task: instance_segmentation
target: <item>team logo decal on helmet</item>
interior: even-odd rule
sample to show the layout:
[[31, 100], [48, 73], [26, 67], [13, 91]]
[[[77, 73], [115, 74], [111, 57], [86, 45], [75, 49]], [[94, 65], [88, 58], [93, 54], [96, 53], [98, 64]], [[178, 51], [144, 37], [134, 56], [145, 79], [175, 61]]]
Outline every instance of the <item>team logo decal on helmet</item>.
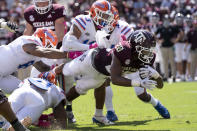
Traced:
[[133, 35], [135, 36], [135, 40], [133, 40], [137, 43], [141, 43], [140, 44], [146, 40], [146, 38], [142, 32], [138, 32], [140, 33]]

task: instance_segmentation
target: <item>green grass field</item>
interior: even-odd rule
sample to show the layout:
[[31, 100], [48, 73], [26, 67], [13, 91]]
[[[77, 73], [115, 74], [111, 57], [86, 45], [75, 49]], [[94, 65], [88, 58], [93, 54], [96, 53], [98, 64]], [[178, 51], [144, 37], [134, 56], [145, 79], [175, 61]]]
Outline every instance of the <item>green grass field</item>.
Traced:
[[[87, 95], [81, 96], [73, 102], [73, 108], [74, 112], [77, 122], [75, 125], [70, 125], [68, 130], [81, 130], [85, 131], [90, 130], [104, 130], [102, 131], [111, 130], [150, 130], [161, 130], [184, 131], [197, 131], [197, 82], [188, 83], [178, 82], [180, 83], [171, 84], [165, 83], [164, 88], [160, 90], [161, 89], [156, 89], [153, 91], [149, 91], [151, 94], [160, 100], [162, 104], [166, 106], [170, 112], [171, 116], [171, 119], [163, 119], [150, 104], [143, 103], [137, 98], [133, 89], [134, 88], [129, 88], [123, 87], [113, 86], [114, 97], [113, 98], [114, 107], [117, 115], [118, 115], [119, 121], [115, 125], [107, 126], [99, 126], [92, 123], [92, 117], [94, 113], [95, 107], [94, 97], [93, 94], [93, 90], [90, 90]], [[44, 130], [39, 128], [34, 127], [29, 128], [34, 131]], [[106, 113], [106, 110], [103, 111]]]

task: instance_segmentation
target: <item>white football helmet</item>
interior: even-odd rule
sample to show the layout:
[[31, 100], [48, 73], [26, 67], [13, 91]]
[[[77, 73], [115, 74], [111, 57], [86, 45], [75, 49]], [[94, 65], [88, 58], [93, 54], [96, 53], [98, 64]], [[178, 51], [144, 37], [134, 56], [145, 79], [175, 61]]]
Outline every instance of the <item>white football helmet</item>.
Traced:
[[[35, 6], [35, 10], [40, 14], [44, 14], [48, 12], [48, 10], [49, 12], [52, 7], [52, 0], [33, 0], [34, 6]], [[41, 2], [45, 3], [43, 2], [48, 2], [48, 5], [44, 6], [38, 4], [43, 3]]]

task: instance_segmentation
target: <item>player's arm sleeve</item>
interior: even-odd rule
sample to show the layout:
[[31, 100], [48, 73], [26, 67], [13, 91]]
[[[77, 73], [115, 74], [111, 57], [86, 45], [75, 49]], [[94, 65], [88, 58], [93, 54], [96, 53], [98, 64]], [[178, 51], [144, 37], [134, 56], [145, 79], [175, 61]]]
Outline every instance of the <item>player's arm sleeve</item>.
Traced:
[[126, 38], [127, 39], [131, 34], [134, 30], [133, 27], [129, 26], [131, 25], [127, 25], [122, 27], [121, 28], [121, 35], [124, 35]]
[[89, 49], [89, 45], [84, 44], [80, 42], [79, 42], [78, 38], [81, 36], [81, 32], [75, 24], [73, 26], [72, 24], [71, 30], [64, 36], [63, 41], [62, 47], [61, 50], [66, 51], [84, 51]]

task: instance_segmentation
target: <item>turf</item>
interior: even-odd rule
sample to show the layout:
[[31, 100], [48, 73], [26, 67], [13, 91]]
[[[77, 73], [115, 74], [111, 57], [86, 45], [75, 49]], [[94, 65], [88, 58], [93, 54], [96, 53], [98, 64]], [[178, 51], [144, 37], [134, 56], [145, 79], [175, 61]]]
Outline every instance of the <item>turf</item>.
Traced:
[[[161, 130], [184, 131], [197, 131], [197, 82], [193, 82], [187, 83], [180, 82], [172, 84], [165, 83], [165, 84], [163, 89], [156, 89], [153, 91], [149, 91], [152, 95], [159, 99], [163, 105], [167, 107], [171, 115], [171, 119], [163, 119], [150, 104], [143, 103], [137, 98], [133, 89], [134, 88], [120, 87], [116, 86], [112, 86], [114, 94], [113, 100], [115, 111], [118, 116], [119, 120], [115, 125], [109, 126], [99, 126], [92, 123], [92, 117], [94, 113], [95, 107], [94, 97], [93, 94], [93, 90], [90, 90], [87, 95], [81, 96], [73, 102], [73, 108], [74, 112], [77, 122], [75, 125], [69, 125], [69, 130], [81, 130], [85, 131], [90, 130], [119, 130], [123, 131], [132, 130], [146, 130], [151, 131], [157, 130], [157, 131]], [[44, 130], [39, 128], [34, 127], [29, 128], [34, 131]], [[46, 111], [51, 113], [51, 110]], [[106, 113], [106, 110], [103, 111]]]

